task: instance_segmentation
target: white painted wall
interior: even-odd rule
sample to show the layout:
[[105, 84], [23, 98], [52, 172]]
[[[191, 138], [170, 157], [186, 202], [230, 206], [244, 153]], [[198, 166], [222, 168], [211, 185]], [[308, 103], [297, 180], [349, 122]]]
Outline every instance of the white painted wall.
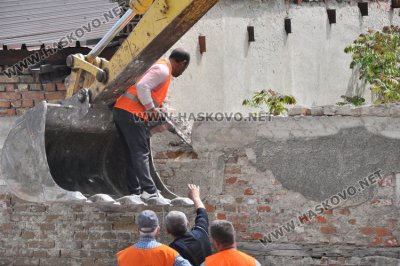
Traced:
[[[289, 4], [282, 0], [275, 1], [255, 0], [221, 0], [218, 4], [189, 31], [174, 47], [182, 47], [188, 50], [192, 56], [191, 64], [186, 72], [174, 81], [170, 93], [171, 107], [181, 112], [213, 112], [222, 111], [227, 112], [250, 111], [241, 105], [242, 100], [251, 96], [254, 91], [270, 88], [282, 93], [294, 95], [300, 104], [310, 106], [317, 105], [334, 104], [340, 100], [340, 96], [353, 90], [354, 80], [357, 80], [349, 67], [351, 56], [343, 52], [344, 48], [370, 27], [381, 31], [383, 26], [391, 24], [400, 25], [399, 9], [390, 10], [390, 2], [369, 2], [369, 16], [361, 17], [356, 1], [316, 3]], [[329, 26], [326, 7], [336, 8], [337, 23]], [[198, 35], [206, 35], [207, 51], [202, 56], [199, 52]], [[284, 18], [288, 15], [292, 20], [292, 33], [287, 36], [284, 30]], [[255, 42], [248, 44], [247, 27], [250, 25], [255, 27]], [[367, 90], [366, 97], [371, 94]]]

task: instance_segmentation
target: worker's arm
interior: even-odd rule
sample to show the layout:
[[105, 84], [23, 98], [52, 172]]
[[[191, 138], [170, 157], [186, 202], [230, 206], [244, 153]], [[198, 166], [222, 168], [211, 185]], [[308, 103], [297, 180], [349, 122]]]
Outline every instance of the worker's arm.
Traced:
[[200, 198], [200, 191], [199, 186], [192, 184], [188, 184], [188, 196], [194, 203], [195, 208], [196, 210], [199, 208], [204, 208], [205, 210], [205, 207], [203, 203]]
[[197, 235], [198, 234], [199, 234], [203, 236], [205, 235], [208, 239], [208, 230], [209, 224], [208, 215], [204, 205], [200, 197], [200, 191], [199, 186], [197, 186], [193, 184], [188, 184], [188, 190], [189, 188], [188, 197], [193, 200], [195, 206], [196, 212], [195, 225], [192, 229], [192, 233]]
[[178, 255], [175, 260], [174, 265], [175, 266], [192, 266], [192, 264], [190, 262], [179, 255]]

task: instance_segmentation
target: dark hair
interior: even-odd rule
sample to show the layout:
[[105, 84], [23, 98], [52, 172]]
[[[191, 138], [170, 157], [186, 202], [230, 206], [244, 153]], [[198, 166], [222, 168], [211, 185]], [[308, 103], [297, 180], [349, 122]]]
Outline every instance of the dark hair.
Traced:
[[188, 64], [190, 61], [190, 54], [184, 50], [180, 48], [177, 48], [172, 51], [169, 57], [170, 59], [174, 59], [177, 62], [187, 61]]
[[235, 240], [235, 232], [232, 223], [226, 220], [216, 220], [214, 221], [213, 221], [210, 227], [210, 232], [212, 239], [222, 246], [226, 247], [231, 245], [234, 244]]

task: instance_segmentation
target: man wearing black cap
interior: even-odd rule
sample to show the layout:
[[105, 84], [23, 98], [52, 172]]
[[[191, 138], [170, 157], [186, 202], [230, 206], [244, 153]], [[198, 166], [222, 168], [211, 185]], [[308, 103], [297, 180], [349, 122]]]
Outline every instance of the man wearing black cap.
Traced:
[[156, 239], [160, 231], [159, 222], [155, 213], [150, 210], [143, 210], [138, 217], [138, 227], [140, 238], [138, 242], [131, 246], [117, 253], [118, 265], [121, 266], [146, 265], [151, 266], [191, 266], [191, 264], [185, 259], [181, 257], [177, 251], [163, 244], [159, 243]]

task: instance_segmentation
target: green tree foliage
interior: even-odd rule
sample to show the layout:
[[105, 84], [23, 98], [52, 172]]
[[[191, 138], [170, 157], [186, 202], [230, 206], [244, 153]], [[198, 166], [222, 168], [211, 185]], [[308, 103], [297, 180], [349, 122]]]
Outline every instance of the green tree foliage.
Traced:
[[353, 44], [345, 48], [345, 53], [351, 53], [353, 61], [351, 62], [350, 67], [352, 69], [357, 66], [359, 66], [360, 72], [360, 79], [364, 79], [372, 86], [371, 89], [377, 96], [375, 103], [390, 103], [400, 101], [400, 26], [385, 26], [382, 31], [382, 32], [370, 30], [365, 34], [361, 34], [358, 39], [355, 40]]
[[265, 105], [268, 109], [269, 113], [275, 115], [279, 115], [286, 111], [285, 105], [291, 105], [296, 104], [296, 100], [294, 96], [287, 95], [283, 95], [270, 89], [268, 90], [263, 90], [260, 92], [255, 92], [252, 98], [243, 100], [242, 105], [248, 106], [254, 108], [263, 108]]
[[357, 96], [347, 96], [343, 95], [340, 97], [344, 100], [336, 104], [342, 106], [348, 104], [353, 104], [355, 106], [360, 106], [364, 104], [365, 100], [363, 97]]

